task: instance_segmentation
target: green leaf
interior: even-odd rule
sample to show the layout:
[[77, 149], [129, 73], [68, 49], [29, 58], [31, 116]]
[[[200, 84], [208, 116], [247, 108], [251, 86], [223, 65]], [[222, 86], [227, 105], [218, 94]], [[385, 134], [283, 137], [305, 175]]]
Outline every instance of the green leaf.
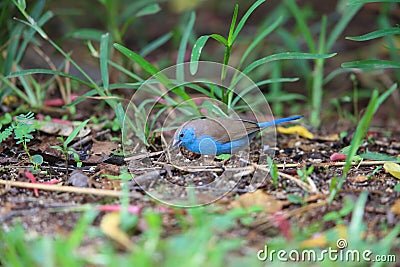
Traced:
[[327, 41], [326, 50], [327, 52], [331, 50], [333, 46], [336, 42], [338, 38], [342, 33], [345, 29], [348, 24], [361, 8], [362, 6], [363, 5], [359, 5], [357, 6], [353, 6], [347, 7], [343, 10], [343, 14], [333, 29], [330, 33]]
[[240, 69], [242, 65], [247, 58], [248, 56], [254, 49], [267, 35], [273, 31], [279, 26], [283, 19], [283, 17], [281, 16], [272, 24], [267, 27], [259, 34], [257, 36], [248, 47], [244, 53], [240, 61], [238, 69]]
[[149, 15], [155, 14], [159, 12], [161, 9], [159, 5], [157, 4], [152, 4], [145, 7], [139, 11], [137, 12], [135, 16], [138, 17]]
[[153, 65], [145, 59], [138, 54], [123, 46], [119, 44], [115, 43], [114, 47], [127, 57], [137, 63], [147, 72], [160, 82], [170, 90], [182, 98], [183, 101], [188, 101], [186, 102], [195, 108], [196, 105], [189, 95], [185, 92], [183, 88], [176, 86], [176, 83], [172, 82], [165, 74], [161, 72]]
[[226, 38], [219, 34], [211, 34], [210, 37], [217, 41], [225, 46], [228, 46], [228, 40]]
[[349, 0], [348, 5], [352, 5], [361, 4], [377, 2], [386, 3], [399, 3], [399, 0]]
[[295, 0], [285, 0], [284, 3], [285, 3], [295, 19], [300, 31], [306, 42], [309, 49], [312, 53], [316, 53], [316, 50], [314, 42], [314, 38], [310, 27], [308, 27], [306, 19], [304, 12], [300, 9]]
[[219, 160], [226, 160], [230, 159], [231, 155], [232, 154], [221, 154], [215, 157], [215, 158]]
[[[234, 32], [230, 43], [228, 37], [228, 43], [233, 44], [233, 43], [236, 39], [238, 35], [242, 29], [244, 25], [249, 17], [258, 6], [265, 2], [265, 0], [258, 0], [251, 6], [242, 18], [238, 24]], [[236, 19], [235, 20], [236, 22]]]
[[365, 41], [374, 39], [389, 35], [396, 34], [400, 34], [400, 28], [398, 27], [393, 27], [393, 28], [377, 30], [360, 36], [346, 37], [346, 39], [356, 41]]
[[156, 39], [141, 49], [140, 53], [139, 54], [143, 57], [149, 54], [153, 51], [155, 50], [166, 43], [169, 39], [170, 40], [173, 35], [171, 32], [168, 32], [168, 33]]
[[159, 69], [158, 69], [153, 65], [145, 59], [138, 54], [119, 44], [115, 43], [114, 46], [115, 48], [131, 60], [135, 62], [147, 72], [151, 75], [154, 75], [159, 72]]
[[74, 38], [83, 40], [87, 40], [100, 41], [102, 35], [106, 33], [103, 31], [92, 29], [78, 29], [73, 31], [72, 31], [65, 35], [63, 39]]
[[188, 43], [189, 37], [192, 31], [196, 17], [194, 12], [191, 12], [188, 20], [187, 25], [183, 33], [181, 41], [179, 46], [177, 59], [176, 72], [176, 77], [179, 83], [180, 82], [184, 82], [184, 67], [183, 65], [186, 52], [187, 45]]
[[288, 201], [295, 204], [301, 204], [303, 203], [303, 199], [299, 196], [293, 194], [289, 194], [287, 198]]
[[88, 119], [83, 122], [75, 129], [74, 130], [68, 137], [65, 141], [63, 145], [66, 147], [67, 147], [69, 143], [73, 141], [73, 140], [79, 133], [82, 128], [86, 126], [86, 124], [91, 120], [89, 119]]
[[234, 41], [234, 39], [233, 37], [236, 23], [238, 12], [238, 4], [236, 4], [234, 9], [234, 13], [233, 14], [231, 23], [227, 40], [227, 47], [231, 47]]
[[209, 38], [212, 38], [225, 46], [227, 46], [227, 40], [222, 36], [218, 34], [212, 34], [210, 35], [206, 35], [199, 37], [193, 47], [191, 55], [190, 66], [190, 70], [192, 75], [193, 75], [197, 72], [198, 66], [198, 61], [201, 55], [202, 50]]
[[42, 156], [40, 155], [34, 154], [36, 155], [32, 155], [31, 160], [32, 163], [36, 165], [41, 165], [43, 162], [44, 161]]
[[400, 63], [398, 62], [386, 60], [360, 60], [362, 61], [358, 61], [346, 62], [341, 65], [344, 68], [351, 68], [370, 69], [391, 68], [400, 68]]
[[100, 47], [100, 64], [101, 76], [104, 90], [108, 90], [109, 85], [109, 81], [108, 62], [109, 42], [109, 34], [107, 33], [101, 36]]
[[359, 155], [361, 158], [369, 160], [384, 161], [393, 161], [398, 162], [397, 157], [388, 155], [389, 154], [380, 153], [378, 152], [368, 151]]
[[94, 88], [93, 84], [87, 82], [83, 80], [76, 76], [72, 75], [59, 71], [52, 70], [46, 69], [26, 69], [28, 70], [24, 70], [10, 73], [6, 78], [11, 78], [28, 75], [37, 74], [42, 74], [57, 75], [69, 78], [78, 82], [90, 88]]
[[243, 71], [244, 74], [248, 74], [253, 70], [258, 67], [262, 65], [276, 60], [297, 59], [313, 59], [324, 58], [328, 58], [332, 57], [336, 55], [336, 53], [328, 54], [315, 54], [311, 53], [291, 52], [283, 52], [285, 53], [280, 53], [268, 56], [255, 61], [247, 66]]
[[190, 66], [190, 71], [192, 75], [195, 75], [198, 69], [198, 61], [200, 57], [202, 50], [205, 45], [207, 41], [211, 36], [210, 35], [207, 35], [199, 37], [193, 47], [191, 55]]

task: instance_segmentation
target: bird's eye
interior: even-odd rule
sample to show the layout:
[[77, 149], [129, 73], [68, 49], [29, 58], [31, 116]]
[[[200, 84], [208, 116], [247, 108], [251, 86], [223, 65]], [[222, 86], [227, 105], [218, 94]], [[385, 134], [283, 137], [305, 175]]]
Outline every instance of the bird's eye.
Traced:
[[184, 134], [182, 133], [178, 136], [182, 138], [183, 136], [184, 138]]

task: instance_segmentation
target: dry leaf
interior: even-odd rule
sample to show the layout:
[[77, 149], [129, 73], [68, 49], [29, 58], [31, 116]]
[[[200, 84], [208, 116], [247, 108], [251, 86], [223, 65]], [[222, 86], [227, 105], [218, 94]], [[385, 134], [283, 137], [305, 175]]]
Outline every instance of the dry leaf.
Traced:
[[400, 179], [400, 165], [396, 163], [390, 162], [388, 162], [383, 165], [383, 166], [386, 172], [388, 172], [393, 176], [396, 178]]
[[400, 199], [396, 201], [390, 209], [394, 214], [399, 215], [400, 215]]
[[331, 232], [328, 234], [331, 235], [332, 231], [336, 232], [338, 240], [335, 240], [335, 242], [341, 239], [344, 240], [347, 238], [347, 227], [344, 225], [338, 225], [333, 228], [316, 236], [310, 238], [300, 243], [300, 247], [302, 248], [306, 248], [313, 247], [313, 248], [317, 247], [321, 248], [325, 248], [329, 245], [338, 245], [338, 243], [334, 244], [329, 244], [328, 241], [327, 236], [327, 232]]
[[109, 213], [104, 215], [102, 219], [100, 224], [100, 228], [105, 235], [112, 239], [125, 248], [129, 250], [133, 248], [133, 244], [126, 233], [120, 229], [120, 213], [118, 212], [112, 212], [114, 213]]
[[259, 206], [263, 208], [266, 212], [271, 213], [271, 214], [281, 210], [283, 205], [282, 206], [282, 202], [267, 194], [263, 191], [262, 190], [258, 190], [256, 191], [251, 193], [247, 193], [242, 195], [231, 204], [233, 208], [241, 207], [244, 208], [248, 208], [256, 206]]
[[285, 134], [296, 134], [302, 137], [309, 139], [314, 139], [314, 135], [304, 127], [297, 125], [299, 126], [294, 126], [285, 128], [280, 126], [277, 127], [277, 131], [280, 133]]
[[[66, 137], [70, 135], [78, 125], [71, 125], [64, 123], [59, 123], [51, 121], [40, 121], [40, 131], [44, 132], [48, 134], [60, 135]], [[89, 134], [91, 131], [88, 127], [84, 127], [79, 133], [77, 136], [78, 138], [82, 138]]]

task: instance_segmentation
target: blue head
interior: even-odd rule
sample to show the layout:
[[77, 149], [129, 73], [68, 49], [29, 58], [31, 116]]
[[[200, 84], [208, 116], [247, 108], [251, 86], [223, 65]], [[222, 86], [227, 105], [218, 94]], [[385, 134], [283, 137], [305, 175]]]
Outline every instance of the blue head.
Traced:
[[185, 128], [180, 129], [179, 128], [174, 137], [173, 146], [176, 147], [182, 146], [186, 147], [190, 147], [193, 143], [195, 143], [197, 138], [196, 137], [195, 133], [194, 128], [187, 128], [183, 127]]

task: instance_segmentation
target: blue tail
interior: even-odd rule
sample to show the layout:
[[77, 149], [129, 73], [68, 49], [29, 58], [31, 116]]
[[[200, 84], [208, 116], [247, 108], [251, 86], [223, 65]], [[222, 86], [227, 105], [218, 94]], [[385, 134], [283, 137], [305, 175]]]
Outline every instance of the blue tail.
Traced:
[[291, 117], [283, 118], [268, 122], [260, 123], [257, 125], [261, 128], [264, 128], [275, 125], [285, 122], [286, 122], [299, 119], [305, 117], [303, 116], [293, 116]]

